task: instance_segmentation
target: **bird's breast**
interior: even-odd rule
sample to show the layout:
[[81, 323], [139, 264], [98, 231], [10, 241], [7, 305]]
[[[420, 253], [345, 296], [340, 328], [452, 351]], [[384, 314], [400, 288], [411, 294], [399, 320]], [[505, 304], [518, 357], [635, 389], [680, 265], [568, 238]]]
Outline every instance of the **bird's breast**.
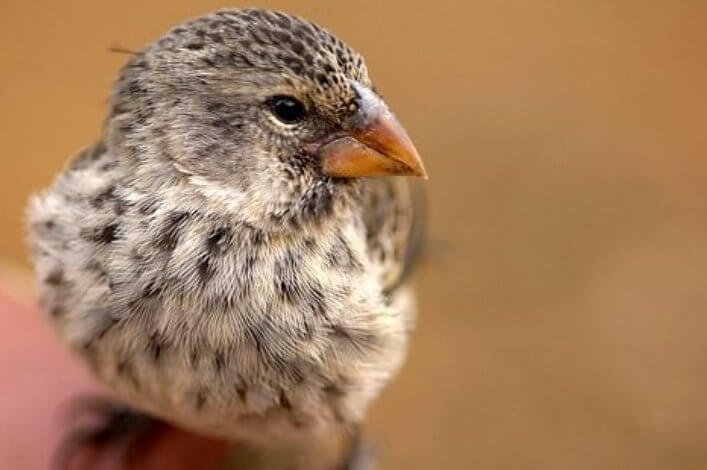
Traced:
[[64, 329], [87, 330], [76, 326], [97, 315], [113, 319], [75, 344], [98, 375], [135, 406], [202, 431], [228, 438], [245, 424], [252, 431], [261, 423], [287, 422], [291, 429], [357, 422], [368, 403], [397, 368], [402, 357], [407, 333], [403, 316], [383, 299], [375, 268], [369, 263], [360, 224], [352, 223], [292, 236], [268, 234], [248, 225], [187, 211], [169, 211], [153, 214], [148, 220], [124, 220], [124, 237], [102, 250], [110, 250], [110, 256], [101, 256], [101, 269], [106, 279], [88, 289], [100, 289], [90, 297], [100, 302], [74, 302], [82, 309], [61, 325]]

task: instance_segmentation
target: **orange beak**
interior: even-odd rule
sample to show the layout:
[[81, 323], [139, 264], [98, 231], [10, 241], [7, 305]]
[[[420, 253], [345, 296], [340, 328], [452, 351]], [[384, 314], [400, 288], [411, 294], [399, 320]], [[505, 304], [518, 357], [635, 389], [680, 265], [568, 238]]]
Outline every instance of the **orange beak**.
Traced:
[[355, 84], [355, 88], [360, 97], [359, 110], [358, 114], [341, 136], [322, 145], [317, 150], [323, 173], [329, 176], [346, 178], [355, 177], [390, 176], [417, 176], [427, 179], [427, 175], [421, 159], [411, 140], [402, 126], [379, 97], [363, 86]]

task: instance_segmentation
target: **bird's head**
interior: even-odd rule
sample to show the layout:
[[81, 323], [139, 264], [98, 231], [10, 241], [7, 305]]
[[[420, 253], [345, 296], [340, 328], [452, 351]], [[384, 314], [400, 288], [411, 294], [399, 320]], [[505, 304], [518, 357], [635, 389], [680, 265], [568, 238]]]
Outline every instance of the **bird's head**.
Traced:
[[123, 71], [115, 87], [108, 128], [112, 140], [119, 143], [139, 165], [167, 164], [212, 197], [221, 197], [252, 223], [268, 221], [278, 225], [321, 218], [353, 198], [359, 178], [392, 175], [427, 176], [421, 161], [408, 135], [373, 88], [362, 57], [320, 26], [283, 13], [252, 9], [217, 12], [178, 26], [133, 58]]

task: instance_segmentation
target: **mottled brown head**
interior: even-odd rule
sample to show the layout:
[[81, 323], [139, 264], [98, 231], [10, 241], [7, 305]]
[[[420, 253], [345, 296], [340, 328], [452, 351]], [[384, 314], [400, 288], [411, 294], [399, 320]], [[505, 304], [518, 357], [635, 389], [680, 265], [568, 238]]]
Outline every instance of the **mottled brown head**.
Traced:
[[219, 193], [232, 192], [233, 199], [248, 199], [250, 214], [274, 219], [315, 217], [330, 212], [335, 203], [355, 186], [356, 177], [386, 175], [425, 175], [421, 162], [404, 130], [374, 91], [362, 57], [320, 26], [283, 13], [256, 9], [220, 11], [180, 25], [139, 54], [125, 67], [116, 85], [109, 124], [109, 143], [122, 147], [139, 165], [168, 164], [203, 185], [212, 185]]

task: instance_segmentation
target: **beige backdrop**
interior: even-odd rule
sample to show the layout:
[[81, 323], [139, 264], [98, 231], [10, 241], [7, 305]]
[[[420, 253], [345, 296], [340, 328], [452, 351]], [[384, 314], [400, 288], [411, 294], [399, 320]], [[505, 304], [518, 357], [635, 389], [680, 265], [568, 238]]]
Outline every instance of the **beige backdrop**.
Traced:
[[[605, 1], [335, 2], [259, 2], [320, 21], [365, 54], [376, 83], [401, 118], [423, 154], [429, 173], [431, 252], [418, 277], [422, 311], [409, 362], [400, 377], [373, 408], [369, 432], [381, 446], [388, 469], [482, 469], [707, 468], [707, 60], [707, 1]], [[178, 21], [223, 5], [221, 1], [139, 1], [99, 2], [2, 0], [0, 15], [0, 134], [2, 138], [0, 221], [0, 258], [25, 263], [20, 221], [27, 194], [47, 184], [66, 158], [98, 136], [111, 79], [127, 57], [106, 51], [112, 44], [137, 49]]]

